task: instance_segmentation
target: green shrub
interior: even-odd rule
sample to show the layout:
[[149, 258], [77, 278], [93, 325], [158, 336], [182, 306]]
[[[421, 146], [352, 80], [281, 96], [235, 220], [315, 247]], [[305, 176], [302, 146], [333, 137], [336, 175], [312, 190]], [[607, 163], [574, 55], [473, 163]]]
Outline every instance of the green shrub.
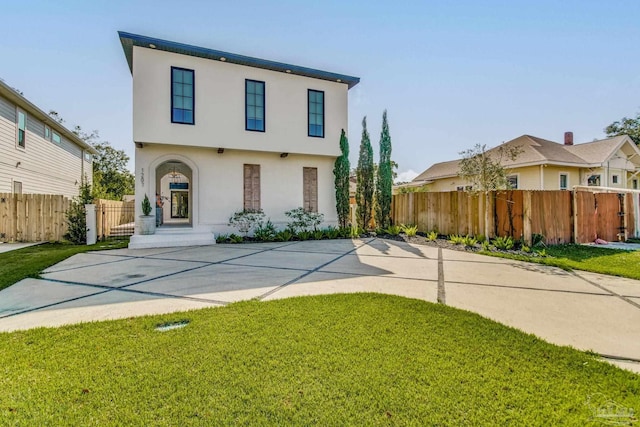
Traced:
[[462, 245], [463, 243], [465, 247], [475, 247], [476, 243], [477, 243], [477, 239], [469, 235], [468, 235], [462, 238]]
[[386, 234], [388, 234], [392, 236], [398, 236], [402, 230], [400, 226], [396, 225], [391, 225], [384, 230]]
[[144, 198], [142, 202], [142, 211], [144, 216], [149, 216], [151, 213], [152, 209], [148, 196], [145, 194]]
[[525, 244], [523, 244], [521, 248], [522, 251], [526, 253], [531, 253], [531, 247], [530, 247]]
[[546, 247], [546, 239], [544, 235], [536, 233], [535, 232], [532, 236], [532, 247]]
[[459, 245], [464, 243], [464, 237], [458, 235], [453, 234], [449, 235], [448, 241], [453, 244]]
[[403, 232], [409, 237], [411, 237], [416, 236], [418, 229], [418, 227], [413, 225], [406, 225], [402, 224], [401, 227], [402, 232]]
[[323, 230], [316, 230], [312, 232], [313, 238], [313, 239], [317, 240], [321, 240], [323, 239], [325, 235]]
[[489, 251], [491, 250], [491, 246], [488, 240], [486, 240], [481, 243], [482, 249], [484, 251]]
[[226, 243], [229, 237], [228, 235], [224, 234], [219, 234], [216, 238], [216, 243]]
[[241, 236], [240, 236], [233, 233], [229, 235], [229, 239], [231, 243], [242, 243], [244, 240], [245, 239]]
[[428, 241], [436, 241], [438, 238], [438, 234], [436, 231], [432, 231], [428, 233], [426, 237]]
[[329, 227], [323, 230], [323, 231], [326, 238], [331, 239], [337, 239], [340, 235], [340, 230], [335, 227]]
[[339, 236], [342, 238], [351, 238], [352, 234], [352, 227], [343, 227], [339, 229]]
[[311, 239], [312, 235], [313, 235], [311, 231], [301, 231], [297, 233], [297, 238], [302, 241], [309, 240]]
[[476, 236], [477, 242], [481, 244], [488, 240], [487, 239], [485, 235], [479, 234], [481, 235]]
[[65, 236], [66, 239], [76, 244], [86, 244], [87, 227], [86, 220], [86, 212], [85, 205], [93, 203], [93, 199], [91, 193], [91, 187], [86, 178], [82, 180], [79, 190], [79, 196], [73, 198], [69, 208], [65, 213], [67, 225], [67, 232]]
[[265, 215], [261, 209], [257, 210], [245, 209], [246, 210], [237, 211], [230, 217], [228, 225], [238, 229], [240, 232], [246, 236], [251, 230], [258, 226], [262, 224], [264, 219]]
[[494, 246], [499, 250], [509, 250], [513, 249], [514, 245], [514, 241], [512, 237], [508, 236], [500, 236], [495, 238], [492, 242], [493, 246]]
[[293, 233], [289, 230], [283, 230], [275, 234], [274, 240], [282, 242], [290, 241], [293, 237]]
[[316, 230], [318, 226], [323, 222], [324, 215], [320, 213], [307, 211], [300, 207], [286, 212], [284, 214], [292, 220], [288, 223], [288, 227], [295, 232], [304, 231]]
[[547, 257], [548, 255], [546, 251], [546, 249], [539, 249], [541, 250], [536, 250], [535, 252], [538, 256], [543, 257]]
[[350, 233], [350, 237], [353, 239], [358, 238], [363, 234], [365, 233], [365, 230], [362, 228], [355, 226], [351, 228]]
[[266, 223], [261, 223], [256, 226], [254, 234], [255, 238], [260, 241], [266, 242], [274, 240], [276, 235], [277, 231], [275, 227], [269, 219]]

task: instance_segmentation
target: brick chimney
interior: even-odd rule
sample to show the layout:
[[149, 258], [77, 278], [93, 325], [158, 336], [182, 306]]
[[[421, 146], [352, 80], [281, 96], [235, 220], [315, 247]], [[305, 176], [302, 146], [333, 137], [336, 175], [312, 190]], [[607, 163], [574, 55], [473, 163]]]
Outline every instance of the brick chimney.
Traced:
[[565, 132], [564, 135], [564, 145], [573, 145], [573, 132]]

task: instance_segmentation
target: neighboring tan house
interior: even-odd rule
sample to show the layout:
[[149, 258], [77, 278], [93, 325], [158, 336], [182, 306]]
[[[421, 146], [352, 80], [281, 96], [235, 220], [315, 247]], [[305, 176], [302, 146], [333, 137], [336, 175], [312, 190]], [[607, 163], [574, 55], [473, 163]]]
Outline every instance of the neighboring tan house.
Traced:
[[0, 193], [30, 193], [63, 195], [70, 198], [78, 195], [80, 182], [85, 175], [90, 183], [92, 179], [92, 155], [97, 153], [93, 147], [82, 140], [5, 83], [0, 80]]
[[[565, 135], [565, 143], [561, 144], [532, 136], [525, 135], [504, 143], [498, 147], [518, 147], [521, 151], [515, 160], [506, 159], [502, 164], [507, 170], [510, 186], [515, 189], [534, 190], [567, 190], [577, 185], [637, 189], [640, 171], [640, 151], [632, 139], [624, 135], [591, 142], [573, 145], [573, 135], [568, 131]], [[421, 186], [426, 184], [427, 191], [452, 191], [470, 189], [469, 184], [459, 176], [459, 160], [434, 164], [414, 179], [408, 186]], [[496, 152], [497, 146], [488, 152]]]
[[147, 195], [153, 200], [158, 194], [164, 202], [163, 211], [164, 223], [153, 236], [133, 236], [130, 247], [171, 246], [211, 242], [214, 233], [239, 232], [227, 225], [232, 213], [245, 209], [262, 209], [277, 227], [283, 228], [288, 220], [285, 211], [300, 207], [324, 214], [325, 225], [337, 224], [333, 169], [335, 160], [340, 154], [339, 144], [341, 129], [347, 130], [348, 90], [359, 82], [359, 78], [127, 33], [119, 32], [126, 59], [133, 76], [133, 139], [135, 143], [136, 215], [141, 215], [140, 201]]

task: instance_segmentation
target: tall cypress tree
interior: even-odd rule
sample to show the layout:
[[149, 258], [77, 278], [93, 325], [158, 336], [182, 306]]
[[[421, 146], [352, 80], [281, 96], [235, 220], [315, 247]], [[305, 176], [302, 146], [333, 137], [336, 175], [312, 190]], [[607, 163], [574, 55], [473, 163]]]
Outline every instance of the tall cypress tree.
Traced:
[[356, 197], [357, 207], [356, 214], [358, 227], [364, 229], [368, 229], [372, 214], [372, 209], [374, 189], [374, 176], [373, 153], [368, 131], [366, 125], [366, 115], [361, 123], [363, 127], [359, 155], [357, 171], [357, 184]]
[[387, 228], [391, 222], [391, 208], [392, 196], [393, 176], [391, 157], [391, 140], [387, 118], [387, 111], [384, 109], [382, 121], [382, 129], [380, 139], [380, 157], [377, 171], [376, 190], [376, 197], [377, 201], [376, 212], [376, 223], [379, 228]]
[[349, 177], [350, 173], [349, 150], [348, 140], [343, 129], [342, 129], [340, 141], [340, 146], [341, 154], [336, 160], [333, 171], [335, 180], [336, 208], [338, 216], [339, 225], [343, 228], [347, 226], [349, 219], [349, 212], [350, 208], [349, 197], [349, 189], [350, 185]]

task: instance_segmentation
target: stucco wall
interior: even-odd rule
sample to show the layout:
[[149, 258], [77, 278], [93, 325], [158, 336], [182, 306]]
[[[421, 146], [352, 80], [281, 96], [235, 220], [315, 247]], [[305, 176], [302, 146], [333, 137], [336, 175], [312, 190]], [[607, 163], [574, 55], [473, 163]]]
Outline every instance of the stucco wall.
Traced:
[[193, 178], [190, 184], [191, 192], [192, 224], [194, 229], [219, 233], [237, 232], [237, 230], [227, 227], [228, 219], [235, 211], [243, 209], [243, 164], [259, 164], [261, 168], [261, 208], [274, 224], [283, 228], [287, 221], [284, 211], [303, 206], [303, 167], [318, 167], [318, 210], [325, 215], [325, 225], [337, 225], [333, 171], [334, 157], [291, 154], [285, 158], [281, 158], [278, 153], [234, 150], [226, 150], [220, 155], [216, 149], [170, 145], [147, 145], [136, 149], [136, 194], [141, 196], [136, 200], [136, 216], [141, 215], [140, 202], [146, 193], [151, 200], [156, 193], [156, 183], [155, 168], [166, 161], [180, 161], [191, 167]]
[[[232, 149], [238, 148], [247, 150], [313, 154], [339, 156], [339, 141], [341, 129], [347, 130], [347, 84], [332, 82], [250, 67], [138, 47], [133, 47], [133, 117], [134, 141], [139, 142]], [[195, 125], [171, 124], [171, 66], [193, 69], [195, 73]], [[245, 79], [265, 81], [266, 132], [245, 131]], [[325, 138], [307, 137], [307, 89], [325, 91]]]

